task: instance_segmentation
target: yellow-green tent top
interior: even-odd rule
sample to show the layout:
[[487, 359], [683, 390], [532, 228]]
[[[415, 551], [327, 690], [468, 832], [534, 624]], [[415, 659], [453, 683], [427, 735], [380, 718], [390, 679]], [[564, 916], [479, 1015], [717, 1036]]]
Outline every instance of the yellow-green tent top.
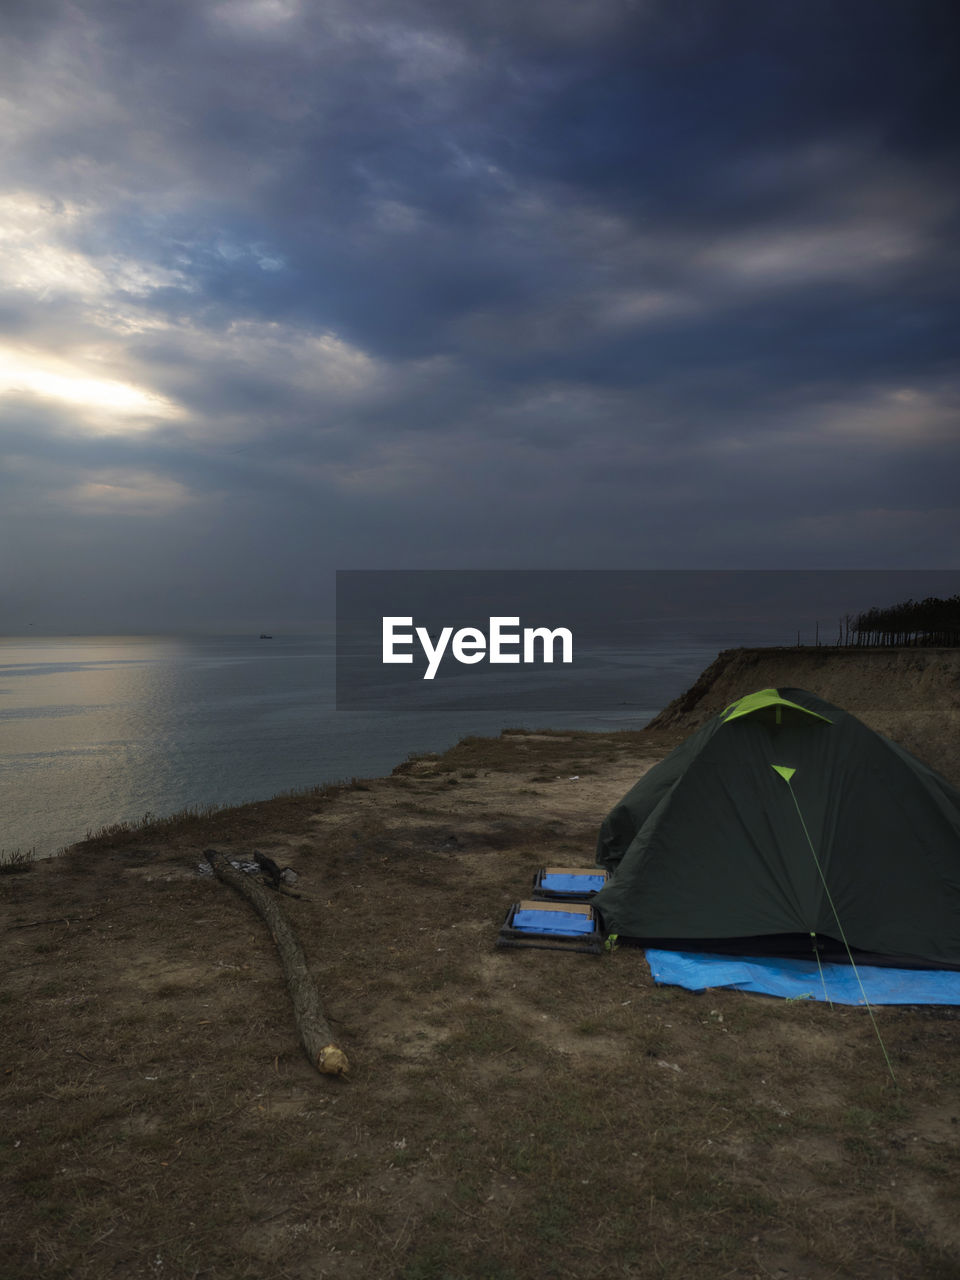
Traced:
[[782, 696], [776, 688], [767, 688], [742, 697], [728, 706], [722, 714], [721, 718], [724, 722], [753, 713], [767, 707], [787, 707], [831, 724], [830, 719]]

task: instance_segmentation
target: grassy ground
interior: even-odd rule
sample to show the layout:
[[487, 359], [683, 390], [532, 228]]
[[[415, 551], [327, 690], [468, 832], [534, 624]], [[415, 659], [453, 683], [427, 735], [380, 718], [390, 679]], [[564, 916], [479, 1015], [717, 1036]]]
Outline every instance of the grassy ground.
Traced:
[[[598, 820], [641, 768], [669, 744], [640, 735], [514, 734], [462, 744], [441, 759], [411, 762], [392, 778], [107, 834], [50, 865], [0, 877], [4, 980], [0, 1003], [0, 1275], [6, 1277], [105, 1277], [456, 1280], [772, 1277], [946, 1280], [960, 1275], [959, 1024], [951, 1010], [878, 1010], [877, 1018], [898, 1079], [893, 1086], [865, 1011], [723, 993], [700, 996], [652, 985], [642, 951], [625, 948], [603, 957], [495, 949], [498, 926], [544, 860], [590, 864]], [[197, 872], [200, 849], [212, 845], [234, 855], [258, 849], [300, 870], [303, 898], [285, 900], [355, 1072], [346, 1082], [317, 1076], [299, 1049], [274, 952], [260, 921], [237, 895]]]

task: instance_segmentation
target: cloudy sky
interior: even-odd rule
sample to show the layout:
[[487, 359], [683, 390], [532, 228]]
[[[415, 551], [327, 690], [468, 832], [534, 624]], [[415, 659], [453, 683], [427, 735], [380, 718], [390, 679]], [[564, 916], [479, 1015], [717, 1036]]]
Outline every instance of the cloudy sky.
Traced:
[[957, 298], [960, 98], [952, 0], [194, 0], [3, 0], [0, 40], [0, 631], [306, 626], [329, 611], [335, 568], [956, 568], [960, 562]]

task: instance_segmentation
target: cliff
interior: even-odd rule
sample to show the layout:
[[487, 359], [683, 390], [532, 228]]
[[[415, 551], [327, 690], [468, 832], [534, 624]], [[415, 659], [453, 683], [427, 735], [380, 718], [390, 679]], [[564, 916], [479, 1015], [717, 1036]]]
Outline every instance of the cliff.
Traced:
[[737, 649], [723, 651], [686, 693], [672, 702], [648, 725], [649, 730], [691, 731], [742, 695], [766, 687], [802, 688], [839, 706], [894, 740], [960, 786], [960, 648], [881, 648], [869, 649], [813, 647]]

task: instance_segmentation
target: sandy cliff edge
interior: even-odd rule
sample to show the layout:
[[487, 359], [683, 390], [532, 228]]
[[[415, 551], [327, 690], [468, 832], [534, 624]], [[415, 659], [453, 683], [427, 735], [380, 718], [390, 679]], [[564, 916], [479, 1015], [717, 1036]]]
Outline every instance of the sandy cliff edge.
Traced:
[[869, 649], [820, 647], [816, 648], [742, 648], [723, 651], [686, 692], [661, 711], [647, 726], [647, 730], [689, 733], [742, 695], [767, 687], [800, 687], [846, 710], [892, 739], [960, 786], [960, 648], [933, 648]]

